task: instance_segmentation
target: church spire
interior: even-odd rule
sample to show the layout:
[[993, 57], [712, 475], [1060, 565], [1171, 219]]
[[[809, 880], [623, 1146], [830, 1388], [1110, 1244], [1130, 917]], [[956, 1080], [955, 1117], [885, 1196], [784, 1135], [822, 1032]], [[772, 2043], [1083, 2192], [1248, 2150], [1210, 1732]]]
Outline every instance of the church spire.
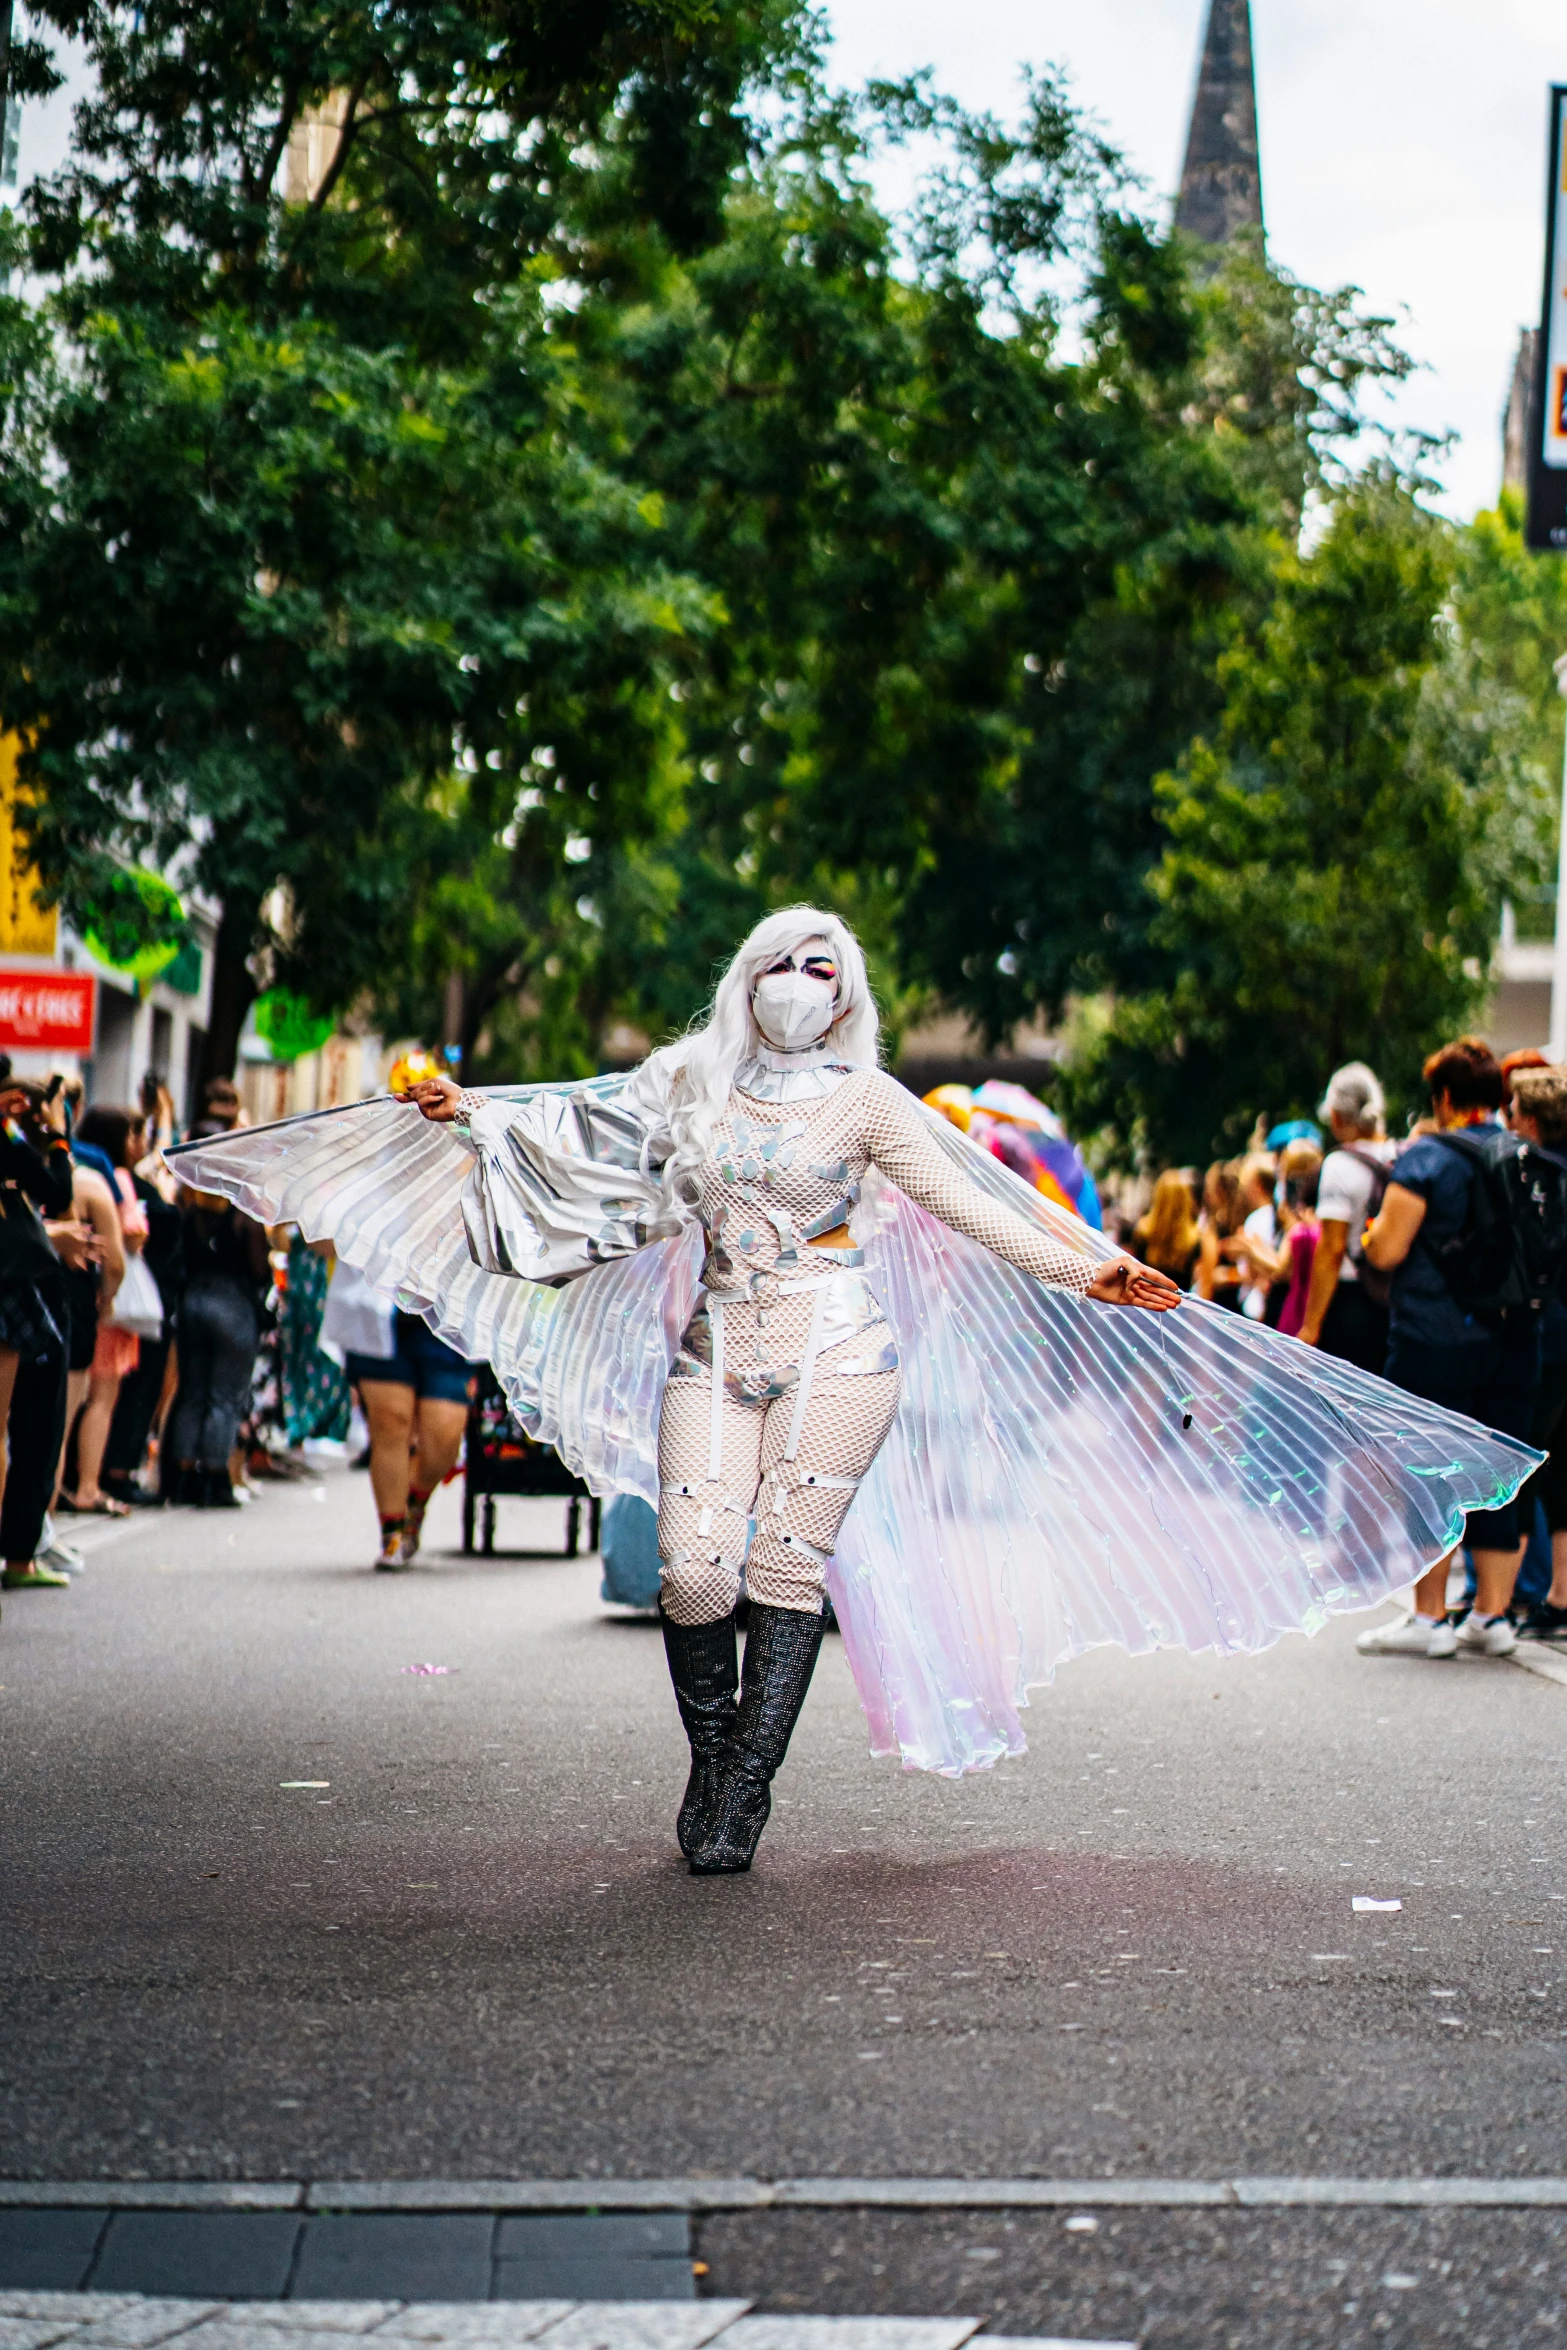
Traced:
[[1249, 6], [1249, 0], [1211, 0], [1175, 216], [1176, 228], [1210, 246], [1226, 245], [1240, 230], [1262, 228], [1262, 205]]

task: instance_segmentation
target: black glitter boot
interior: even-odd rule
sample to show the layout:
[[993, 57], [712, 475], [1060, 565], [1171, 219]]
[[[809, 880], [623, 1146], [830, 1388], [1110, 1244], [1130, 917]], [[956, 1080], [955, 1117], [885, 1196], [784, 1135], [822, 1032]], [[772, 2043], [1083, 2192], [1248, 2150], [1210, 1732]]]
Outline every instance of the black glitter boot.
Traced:
[[729, 1763], [704, 1822], [705, 1832], [690, 1856], [692, 1874], [739, 1873], [748, 1870], [770, 1811], [770, 1782], [781, 1764], [806, 1695], [823, 1638], [823, 1617], [751, 1602], [741, 1693]]
[[688, 1858], [704, 1835], [735, 1729], [738, 1676], [735, 1623], [732, 1614], [716, 1622], [690, 1627], [676, 1624], [661, 1613], [666, 1656], [677, 1703], [692, 1752], [692, 1767], [675, 1826], [680, 1849]]

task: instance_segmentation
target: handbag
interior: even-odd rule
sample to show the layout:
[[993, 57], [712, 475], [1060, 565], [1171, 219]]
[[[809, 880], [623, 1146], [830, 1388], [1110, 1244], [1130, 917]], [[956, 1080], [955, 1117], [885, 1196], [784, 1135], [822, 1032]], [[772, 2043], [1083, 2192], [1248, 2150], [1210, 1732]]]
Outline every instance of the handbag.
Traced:
[[125, 1274], [108, 1313], [103, 1318], [105, 1326], [118, 1329], [141, 1338], [156, 1339], [163, 1334], [163, 1308], [156, 1282], [140, 1254], [127, 1255]]

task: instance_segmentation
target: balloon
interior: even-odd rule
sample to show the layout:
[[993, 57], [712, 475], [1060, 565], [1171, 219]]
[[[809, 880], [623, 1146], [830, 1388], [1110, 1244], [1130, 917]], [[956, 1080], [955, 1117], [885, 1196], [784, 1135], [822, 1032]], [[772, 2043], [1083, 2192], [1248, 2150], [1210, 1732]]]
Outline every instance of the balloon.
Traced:
[[276, 988], [259, 997], [255, 1007], [255, 1027], [277, 1061], [289, 1063], [320, 1048], [336, 1029], [335, 1015], [315, 1013], [306, 999], [286, 989]]
[[[98, 961], [133, 978], [141, 986], [149, 983], [178, 959], [185, 941], [176, 928], [183, 923], [186, 911], [176, 890], [160, 876], [143, 868], [132, 868], [118, 876], [111, 894], [83, 935], [86, 946]], [[149, 943], [145, 935], [150, 924], [156, 924], [165, 935]]]

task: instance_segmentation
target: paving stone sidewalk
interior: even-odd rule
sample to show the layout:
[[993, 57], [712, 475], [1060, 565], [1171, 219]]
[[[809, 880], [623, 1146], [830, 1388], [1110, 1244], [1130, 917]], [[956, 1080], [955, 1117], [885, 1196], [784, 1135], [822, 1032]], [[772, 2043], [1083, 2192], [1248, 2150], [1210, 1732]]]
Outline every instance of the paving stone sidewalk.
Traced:
[[[107, 2293], [0, 2291], [0, 2350], [151, 2350], [178, 2342], [181, 2350], [340, 2350], [349, 2336], [410, 2350], [518, 2350], [527, 2343], [543, 2350], [805, 2350], [962, 2350], [981, 2322], [972, 2318], [752, 2316], [747, 2300], [721, 2299], [691, 2303], [520, 2301], [497, 2304], [306, 2300], [278, 2303], [206, 2301]], [[1137, 2344], [985, 2335], [984, 2350], [1138, 2350]]]

